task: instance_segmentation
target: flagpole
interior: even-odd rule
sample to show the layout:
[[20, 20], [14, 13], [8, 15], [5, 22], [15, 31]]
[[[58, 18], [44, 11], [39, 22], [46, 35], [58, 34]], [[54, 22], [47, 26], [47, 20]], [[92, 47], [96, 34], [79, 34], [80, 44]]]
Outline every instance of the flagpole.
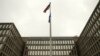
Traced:
[[50, 3], [50, 56], [52, 56], [52, 25], [51, 14], [51, 1]]
[[46, 13], [47, 10], [50, 9], [49, 12], [50, 10], [49, 19], [49, 26], [50, 26], [49, 28], [50, 32], [49, 30], [50, 34], [49, 32], [50, 36], [50, 41], [49, 39], [50, 47], [50, 56], [52, 56], [52, 26], [51, 13], [51, 1], [48, 6], [47, 6], [43, 12]]

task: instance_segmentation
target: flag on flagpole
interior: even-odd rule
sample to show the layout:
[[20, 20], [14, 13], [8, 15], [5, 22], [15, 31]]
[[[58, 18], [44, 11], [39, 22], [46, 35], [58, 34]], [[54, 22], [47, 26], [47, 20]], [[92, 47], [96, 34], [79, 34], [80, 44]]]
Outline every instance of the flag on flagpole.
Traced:
[[48, 21], [50, 24], [51, 20], [51, 12], [49, 15], [49, 21]]
[[51, 8], [50, 8], [51, 6], [51, 2], [50, 2], [43, 12], [46, 13], [46, 11], [50, 9], [50, 11], [48, 23], [49, 22], [50, 24], [51, 20]]
[[43, 12], [46, 13], [46, 12], [50, 7], [51, 3], [49, 3], [49, 4], [45, 9]]

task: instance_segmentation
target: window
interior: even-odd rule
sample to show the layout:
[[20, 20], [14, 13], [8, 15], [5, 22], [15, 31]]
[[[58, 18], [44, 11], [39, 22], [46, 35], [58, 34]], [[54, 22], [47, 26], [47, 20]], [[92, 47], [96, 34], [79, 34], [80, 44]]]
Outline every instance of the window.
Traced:
[[3, 41], [6, 41], [7, 37], [3, 37]]
[[3, 25], [3, 28], [7, 27], [5, 26], [7, 25]]
[[100, 9], [98, 7], [97, 12], [100, 13]]
[[98, 32], [100, 36], [100, 28], [98, 31]]
[[[100, 16], [98, 20], [100, 22]], [[100, 24], [100, 23], [99, 23], [99, 24]]]
[[95, 15], [98, 16], [97, 12], [95, 12]]
[[3, 25], [0, 25], [0, 29], [2, 26]]
[[100, 4], [99, 7], [100, 9]]
[[3, 44], [0, 44], [0, 50], [2, 48]]
[[91, 20], [93, 23], [95, 21], [93, 17]]
[[74, 41], [72, 39], [72, 44], [74, 44]]
[[97, 16], [93, 15], [93, 18], [96, 19], [96, 17]]
[[98, 20], [97, 22], [98, 28], [100, 25], [99, 21]]
[[0, 37], [0, 41], [2, 41], [3, 37]]

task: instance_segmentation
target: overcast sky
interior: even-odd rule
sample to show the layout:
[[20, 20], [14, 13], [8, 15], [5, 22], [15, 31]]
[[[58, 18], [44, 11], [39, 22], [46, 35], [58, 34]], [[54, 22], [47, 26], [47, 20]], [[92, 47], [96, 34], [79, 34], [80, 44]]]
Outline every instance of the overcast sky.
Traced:
[[90, 16], [94, 9], [96, 5], [99, 0], [4, 0], [0, 0], [0, 22], [14, 22], [17, 28], [21, 35], [22, 36], [49, 36], [49, 25], [48, 20], [49, 10], [47, 13], [43, 13], [43, 11], [47, 5], [48, 5], [49, 1], [51, 1], [52, 5], [51, 4], [52, 8], [52, 36], [77, 36], [75, 35], [79, 36], [83, 29]]

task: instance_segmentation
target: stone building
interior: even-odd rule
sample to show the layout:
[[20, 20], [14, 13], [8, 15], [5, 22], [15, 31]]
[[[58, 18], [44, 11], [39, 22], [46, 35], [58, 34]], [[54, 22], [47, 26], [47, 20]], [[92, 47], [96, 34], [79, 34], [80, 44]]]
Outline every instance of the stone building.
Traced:
[[18, 31], [13, 23], [0, 23], [0, 56], [22, 56], [23, 55], [23, 51], [24, 43]]
[[79, 56], [100, 56], [100, 1], [99, 1], [93, 12], [88, 21], [80, 36], [76, 44], [77, 44], [78, 48], [78, 50]]
[[[52, 37], [52, 39], [51, 43], [52, 41], [51, 48], [50, 47], [50, 38], [48, 37], [25, 37], [23, 38], [26, 43], [26, 49], [24, 50], [25, 52], [23, 53], [26, 53], [22, 56], [50, 56], [51, 53], [52, 55], [53, 56], [69, 56], [69, 55], [71, 51], [75, 45], [74, 40], [75, 37]], [[77, 56], [77, 50], [76, 53], [72, 53], [72, 55]], [[50, 49], [52, 50], [50, 54]]]

